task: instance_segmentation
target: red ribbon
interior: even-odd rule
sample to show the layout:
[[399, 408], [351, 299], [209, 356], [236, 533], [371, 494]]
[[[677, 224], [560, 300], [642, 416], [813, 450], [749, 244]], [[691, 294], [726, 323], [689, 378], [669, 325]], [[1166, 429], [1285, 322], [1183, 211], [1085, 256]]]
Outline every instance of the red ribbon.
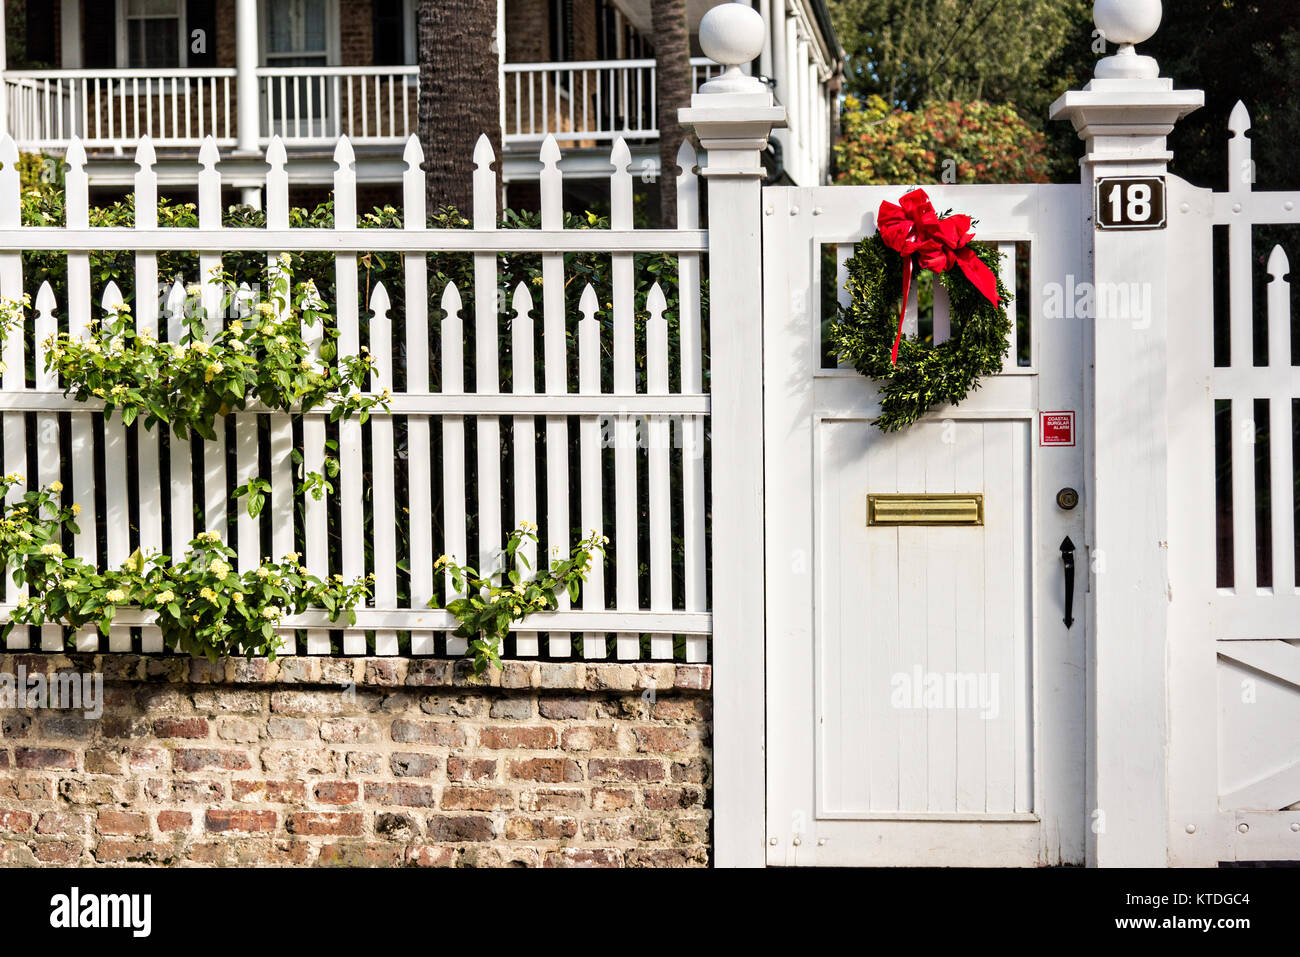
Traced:
[[896, 365], [910, 291], [913, 270], [918, 267], [942, 274], [957, 265], [976, 288], [995, 306], [1001, 305], [996, 276], [976, 255], [969, 245], [973, 238], [970, 216], [955, 215], [939, 218], [925, 190], [917, 189], [901, 197], [900, 204], [882, 202], [877, 217], [878, 230], [883, 242], [903, 256], [903, 302], [891, 358], [892, 364]]

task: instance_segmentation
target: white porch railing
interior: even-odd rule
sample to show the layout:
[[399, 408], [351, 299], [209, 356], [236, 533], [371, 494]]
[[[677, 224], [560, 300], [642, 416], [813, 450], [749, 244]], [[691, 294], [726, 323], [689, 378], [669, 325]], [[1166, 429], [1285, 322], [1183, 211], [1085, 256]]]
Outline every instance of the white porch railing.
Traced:
[[4, 74], [10, 131], [21, 149], [64, 148], [73, 136], [78, 136], [87, 147], [119, 147], [148, 134], [157, 144], [197, 146], [210, 134], [223, 146], [234, 143], [234, 69], [154, 69], [150, 70], [63, 70], [11, 71]]
[[344, 134], [357, 144], [404, 144], [409, 135], [418, 130], [418, 65], [370, 67], [354, 66], [258, 68], [262, 144], [278, 134], [287, 145], [333, 144]]
[[[550, 134], [562, 142], [611, 140], [617, 137], [649, 139], [658, 137], [654, 59], [639, 59], [545, 63], [508, 63], [503, 66], [503, 83], [506, 115], [503, 120], [505, 146], [537, 143]], [[691, 59], [692, 90], [721, 70], [718, 65], [704, 56]]]
[[[147, 134], [158, 147], [192, 147], [211, 134], [221, 147], [234, 146], [239, 108], [235, 69], [205, 69], [7, 71], [3, 77], [10, 131], [21, 150], [63, 149], [75, 135], [88, 148], [121, 148]], [[418, 129], [418, 65], [372, 67], [356, 66], [269, 67], [257, 68], [259, 95], [259, 142], [264, 146], [277, 134], [289, 147], [331, 144], [345, 134], [356, 144], [400, 145]], [[503, 127], [506, 148], [538, 144], [548, 133], [565, 143], [657, 138], [654, 61], [650, 59], [506, 64], [503, 77], [505, 112]], [[702, 57], [691, 59], [693, 90], [721, 69], [714, 62]]]

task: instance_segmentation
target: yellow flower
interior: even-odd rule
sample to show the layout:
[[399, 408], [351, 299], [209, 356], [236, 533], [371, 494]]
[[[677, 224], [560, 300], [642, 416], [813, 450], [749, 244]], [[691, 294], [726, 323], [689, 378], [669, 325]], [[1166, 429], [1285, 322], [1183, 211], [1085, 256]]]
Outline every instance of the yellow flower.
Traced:
[[243, 330], [242, 322], [235, 320], [230, 324], [229, 331], [236, 336], [242, 334]]
[[55, 493], [58, 493], [62, 491], [64, 486], [61, 482], [57, 480], [49, 485], [49, 490]]
[[216, 592], [207, 586], [200, 591], [200, 596], [210, 602], [215, 602], [217, 597]]
[[74, 516], [79, 515], [82, 510], [82, 508], [79, 503], [75, 503], [71, 506], [71, 510]]
[[170, 590], [164, 590], [156, 595], [156, 601], [161, 604], [167, 604], [173, 601], [175, 597], [174, 593]]
[[259, 567], [256, 571], [257, 576], [261, 579], [264, 579], [268, 577], [269, 573], [268, 569], [264, 567]]
[[124, 592], [119, 589], [111, 589], [104, 595], [107, 602], [114, 604], [119, 603], [125, 600], [126, 596]]
[[206, 355], [211, 350], [207, 342], [199, 340], [191, 343], [190, 348], [194, 351], [202, 355]]
[[236, 603], [242, 603], [244, 599], [244, 595], [239, 592], [235, 592], [232, 597]]
[[52, 543], [47, 543], [41, 547], [41, 554], [48, 556], [62, 556], [62, 549], [58, 544]]
[[208, 571], [220, 581], [224, 581], [230, 571], [230, 566], [219, 559], [213, 559], [208, 566]]
[[268, 302], [262, 302], [258, 304], [258, 310], [264, 317], [273, 318], [276, 314], [274, 306]]

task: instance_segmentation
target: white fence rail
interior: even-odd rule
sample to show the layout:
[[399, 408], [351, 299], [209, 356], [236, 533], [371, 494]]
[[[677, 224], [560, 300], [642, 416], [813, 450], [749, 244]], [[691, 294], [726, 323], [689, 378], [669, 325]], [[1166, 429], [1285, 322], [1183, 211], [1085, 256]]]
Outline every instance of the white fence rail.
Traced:
[[[116, 568], [135, 549], [177, 553], [197, 530], [233, 532], [241, 569], [298, 549], [313, 574], [376, 575], [374, 595], [352, 629], [340, 629], [319, 612], [283, 620], [289, 653], [327, 654], [341, 630], [343, 653], [398, 654], [404, 632], [412, 655], [463, 653], [449, 614], [425, 607], [430, 597], [453, 598], [434, 561], [445, 553], [484, 569], [498, 568], [505, 533], [522, 519], [539, 524], [543, 554], [564, 553], [590, 529], [611, 538], [574, 607], [530, 617], [516, 633], [513, 655], [565, 658], [579, 653], [588, 658], [707, 660], [711, 619], [706, 602], [704, 446], [709, 399], [705, 391], [699, 260], [708, 243], [699, 225], [695, 156], [687, 144], [680, 155], [678, 230], [633, 230], [630, 152], [622, 140], [613, 144], [610, 230], [564, 230], [559, 147], [550, 139], [541, 148], [541, 230], [498, 230], [492, 151], [484, 138], [475, 152], [473, 230], [427, 229], [421, 149], [413, 136], [405, 147], [404, 229], [358, 229], [353, 148], [346, 136], [336, 146], [334, 229], [290, 229], [286, 151], [277, 137], [267, 150], [267, 229], [223, 229], [218, 145], [209, 137], [199, 155], [198, 229], [158, 228], [154, 145], [146, 138], [136, 149], [135, 228], [89, 228], [85, 150], [75, 138], [67, 151], [66, 226], [22, 227], [15, 142], [0, 138], [0, 296], [13, 300], [24, 292], [24, 251], [67, 251], [66, 302], [41, 285], [25, 336], [8, 337], [0, 398], [5, 471], [28, 474], [29, 449], [37, 462], [32, 484], [62, 480], [68, 497], [96, 515], [83, 514], [71, 554]], [[328, 431], [324, 410], [293, 416], [250, 410], [219, 421], [216, 441], [182, 441], [104, 418], [94, 403], [76, 403], [44, 369], [44, 342], [54, 330], [84, 330], [118, 301], [122, 291], [92, 279], [91, 255], [112, 250], [134, 250], [134, 322], [168, 342], [180, 337], [185, 282], [211, 285], [223, 252], [324, 250], [333, 253], [340, 351], [355, 354], [365, 344], [379, 362], [370, 389], [393, 388], [391, 413], [338, 423], [339, 476], [327, 498], [296, 497], [295, 444], [308, 471], [321, 471]], [[601, 297], [588, 285], [576, 314], [566, 308], [566, 251], [608, 254], [611, 282]], [[161, 637], [143, 613], [122, 609], [107, 640], [108, 650], [161, 651]], [[675, 256], [676, 272], [656, 277], [678, 287], [673, 314], [657, 282], [637, 310], [638, 253]], [[542, 281], [516, 287], [505, 303], [498, 295], [500, 253], [537, 253]], [[403, 255], [401, 282], [361, 292], [358, 257], [382, 250]], [[467, 288], [431, 285], [428, 253], [469, 253], [474, 268]], [[231, 491], [255, 475], [269, 482], [270, 541]], [[199, 268], [189, 275], [159, 276], [158, 254], [170, 250], [196, 252]], [[47, 626], [35, 634], [15, 628], [7, 648], [60, 648], [60, 628]], [[395, 485], [395, 433], [405, 451], [405, 490]], [[406, 597], [399, 602], [398, 554], [408, 562]], [[90, 630], [76, 639], [83, 650], [99, 650], [100, 638]], [[9, 581], [2, 616], [22, 593]], [[400, 286], [406, 310], [399, 318], [391, 305]], [[225, 320], [208, 313], [210, 335]], [[670, 351], [669, 324], [679, 333]]]

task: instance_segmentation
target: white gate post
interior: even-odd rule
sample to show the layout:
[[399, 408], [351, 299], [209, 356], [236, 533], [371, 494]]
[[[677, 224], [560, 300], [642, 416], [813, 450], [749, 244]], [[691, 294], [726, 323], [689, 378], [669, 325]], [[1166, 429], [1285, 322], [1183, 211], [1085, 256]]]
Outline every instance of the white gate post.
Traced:
[[702, 20], [698, 36], [705, 53], [729, 69], [692, 96], [692, 107], [679, 111], [680, 123], [693, 128], [708, 154], [700, 173], [707, 180], [709, 241], [709, 299], [712, 486], [712, 541], [714, 860], [720, 866], [763, 866], [764, 857], [765, 768], [764, 759], [764, 650], [762, 297], [761, 188], [765, 173], [760, 159], [773, 126], [784, 126], [785, 109], [775, 105], [765, 84], [738, 69], [761, 53], [766, 29], [761, 17], [749, 6], [734, 2], [712, 8]]
[[[1088, 864], [1096, 866], [1165, 866], [1167, 862], [1167, 784], [1166, 655], [1168, 605], [1167, 292], [1169, 281], [1177, 281], [1177, 262], [1169, 262], [1170, 236], [1167, 229], [1101, 230], [1094, 221], [1090, 277], [1096, 304], [1086, 393], [1091, 404], [1085, 431], [1089, 477], [1090, 599], [1088, 665]], [[1170, 157], [1165, 140], [1177, 122], [1203, 104], [1202, 91], [1176, 91], [1152, 58], [1136, 55], [1132, 47], [1154, 35], [1162, 15], [1160, 0], [1097, 0], [1093, 15], [1104, 38], [1120, 46], [1117, 54], [1098, 61], [1094, 79], [1081, 91], [1068, 92], [1052, 106], [1052, 118], [1070, 120], [1086, 143], [1081, 179], [1091, 220], [1099, 216], [1097, 179], [1116, 176], [1165, 177]], [[1142, 193], [1130, 197], [1126, 187], [1119, 193], [1121, 218], [1143, 220]]]

